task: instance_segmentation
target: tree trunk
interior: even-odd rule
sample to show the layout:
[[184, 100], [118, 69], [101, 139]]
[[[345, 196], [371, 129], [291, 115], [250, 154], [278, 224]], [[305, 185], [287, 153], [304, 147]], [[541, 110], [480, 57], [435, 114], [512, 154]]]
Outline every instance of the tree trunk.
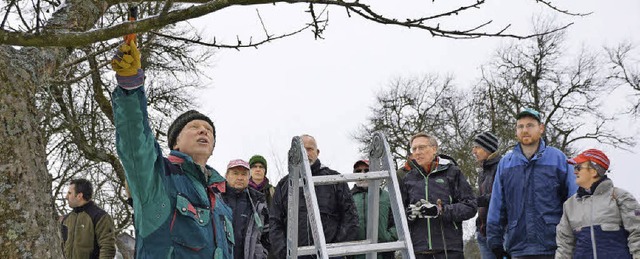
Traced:
[[[59, 225], [51, 194], [51, 178], [48, 173], [45, 150], [46, 144], [39, 130], [39, 117], [35, 101], [35, 96], [39, 83], [51, 72], [47, 70], [57, 67], [51, 58], [39, 54], [38, 50], [31, 48], [23, 48], [19, 50], [3, 45], [0, 49], [0, 105], [0, 164], [0, 258], [62, 258]], [[61, 49], [52, 49], [50, 55]]]

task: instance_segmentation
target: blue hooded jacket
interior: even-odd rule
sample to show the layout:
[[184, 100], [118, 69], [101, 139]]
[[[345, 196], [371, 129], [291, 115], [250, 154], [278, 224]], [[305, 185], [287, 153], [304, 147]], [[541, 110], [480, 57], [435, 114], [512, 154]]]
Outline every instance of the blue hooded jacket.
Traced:
[[513, 256], [544, 255], [554, 255], [556, 248], [556, 225], [560, 222], [564, 202], [577, 191], [576, 179], [572, 169], [567, 162], [567, 157], [559, 150], [553, 147], [546, 146], [545, 141], [541, 140], [538, 150], [530, 160], [526, 158], [519, 144], [500, 161], [495, 178], [489, 207], [487, 223], [487, 240], [489, 247], [493, 249], [504, 245], [505, 250]]

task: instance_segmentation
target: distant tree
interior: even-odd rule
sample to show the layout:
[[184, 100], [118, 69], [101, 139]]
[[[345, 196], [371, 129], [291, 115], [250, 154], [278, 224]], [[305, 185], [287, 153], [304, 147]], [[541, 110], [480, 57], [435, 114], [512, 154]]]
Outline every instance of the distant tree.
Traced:
[[[600, 143], [625, 148], [635, 145], [632, 137], [621, 134], [612, 127], [612, 122], [617, 119], [603, 112], [602, 97], [617, 86], [612, 80], [607, 68], [608, 64], [599, 54], [582, 48], [571, 54], [565, 46], [565, 31], [537, 36], [524, 41], [515, 42], [508, 46], [498, 50], [494, 60], [482, 67], [483, 72], [481, 82], [474, 90], [475, 110], [480, 128], [494, 131], [509, 146], [516, 144], [514, 116], [523, 108], [528, 107], [541, 111], [546, 128], [545, 137], [548, 144], [564, 151], [568, 154], [574, 153], [572, 147], [577, 141], [591, 139]], [[535, 24], [536, 31], [543, 31], [550, 26], [542, 21]]]
[[635, 46], [629, 42], [619, 44], [616, 48], [605, 48], [610, 62], [613, 65], [610, 77], [620, 83], [620, 84], [630, 88], [635, 92], [632, 96], [632, 104], [629, 112], [633, 115], [640, 116], [640, 64], [640, 54]]
[[[0, 258], [32, 257], [37, 258], [61, 258], [57, 225], [51, 193], [52, 177], [46, 168], [61, 161], [47, 162], [47, 140], [40, 128], [42, 122], [57, 124], [55, 116], [48, 118], [40, 113], [46, 105], [60, 105], [56, 100], [43, 100], [39, 102], [42, 87], [64, 85], [75, 78], [63, 76], [66, 70], [84, 80], [78, 69], [68, 67], [78, 65], [75, 60], [85, 55], [89, 58], [82, 62], [84, 66], [88, 66], [92, 82], [91, 87], [104, 86], [93, 84], [99, 80], [96, 68], [106, 65], [105, 59], [92, 60], [100, 54], [80, 54], [82, 48], [97, 49], [97, 43], [113, 46], [118, 45], [117, 41], [108, 41], [126, 34], [153, 31], [155, 36], [209, 46], [234, 48], [255, 47], [263, 43], [292, 35], [305, 30], [311, 30], [317, 38], [322, 37], [328, 18], [327, 7], [333, 6], [377, 23], [395, 25], [428, 31], [433, 36], [455, 38], [475, 38], [485, 36], [523, 38], [532, 35], [518, 35], [507, 32], [508, 25], [498, 28], [487, 28], [491, 21], [465, 28], [446, 28], [445, 17], [469, 13], [473, 15], [472, 11], [483, 6], [485, 2], [481, 0], [440, 12], [426, 12], [422, 18], [388, 17], [362, 1], [307, 0], [293, 1], [253, 0], [206, 1], [199, 0], [158, 2], [148, 6], [152, 16], [133, 22], [117, 23], [124, 19], [127, 7], [141, 2], [93, 0], [89, 1], [71, 0], [62, 2], [57, 0], [36, 1], [5, 1], [0, 4], [0, 12], [3, 18], [0, 24], [0, 111], [0, 137], [4, 142], [0, 150], [0, 230]], [[203, 40], [198, 35], [163, 33], [160, 29], [194, 18], [217, 12], [229, 7], [252, 5], [290, 3], [308, 5], [309, 23], [300, 25], [300, 29], [288, 33], [278, 34], [269, 33], [260, 18], [265, 35], [259, 40], [247, 40], [229, 44]], [[102, 170], [98, 165], [110, 167], [117, 173], [111, 178], [122, 180], [121, 172], [107, 151], [111, 151], [106, 142], [94, 141], [91, 135], [80, 136], [72, 131], [87, 125], [79, 124], [60, 132], [74, 138], [76, 147], [90, 163], [76, 168], [94, 168]], [[58, 93], [67, 98], [76, 94], [93, 96], [97, 105], [81, 104], [70, 105], [66, 110], [73, 112], [71, 107], [99, 111], [107, 116], [94, 121], [108, 125], [104, 119], [108, 117], [107, 98], [101, 98], [100, 93], [107, 97], [108, 87], [93, 89], [59, 89]], [[93, 121], [89, 118], [67, 116], [58, 119], [74, 118], [73, 124]], [[537, 0], [541, 4], [561, 13], [570, 14], [545, 1]], [[147, 49], [147, 53], [167, 50], [155, 47]], [[71, 168], [62, 167], [59, 172], [72, 172]], [[67, 159], [79, 159], [68, 154], [61, 154]], [[53, 156], [62, 153], [58, 151], [50, 150]], [[111, 48], [102, 48], [103, 53], [110, 52]], [[99, 131], [96, 136], [106, 139]], [[151, 90], [157, 85], [149, 82]], [[62, 138], [52, 134], [52, 139]], [[118, 189], [118, 183], [112, 187]]]
[[[397, 167], [403, 163], [410, 152], [410, 137], [419, 132], [426, 132], [438, 138], [439, 146], [439, 153], [448, 155], [455, 159], [467, 177], [474, 176], [475, 171], [470, 152], [471, 142], [475, 134], [470, 99], [453, 85], [453, 76], [443, 77], [431, 74], [420, 77], [408, 78], [399, 78], [391, 81], [386, 87], [376, 94], [376, 101], [371, 108], [372, 114], [362, 126], [354, 133], [354, 137], [360, 144], [360, 152], [367, 153], [371, 141], [370, 137], [374, 131], [384, 131], [390, 146], [391, 152]], [[475, 184], [475, 177], [471, 177], [471, 182]]]

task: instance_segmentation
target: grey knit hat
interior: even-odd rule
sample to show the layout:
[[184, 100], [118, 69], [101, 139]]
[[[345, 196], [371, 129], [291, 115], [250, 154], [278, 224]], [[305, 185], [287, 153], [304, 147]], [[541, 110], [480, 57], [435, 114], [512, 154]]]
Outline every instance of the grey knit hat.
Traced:
[[167, 132], [168, 144], [171, 151], [176, 143], [177, 138], [179, 134], [182, 130], [190, 121], [195, 120], [202, 120], [207, 122], [213, 128], [214, 145], [215, 147], [216, 135], [216, 130], [214, 125], [210, 118], [205, 115], [198, 112], [194, 110], [190, 110], [182, 114], [177, 117], [170, 126]]
[[490, 153], [493, 153], [497, 151], [499, 144], [499, 142], [497, 138], [493, 133], [489, 132], [483, 132], [475, 137], [474, 142], [475, 143]]

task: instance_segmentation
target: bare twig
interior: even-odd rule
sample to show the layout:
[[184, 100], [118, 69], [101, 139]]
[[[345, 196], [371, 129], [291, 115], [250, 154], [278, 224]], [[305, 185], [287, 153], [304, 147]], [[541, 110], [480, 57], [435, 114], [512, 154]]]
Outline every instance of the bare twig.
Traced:
[[243, 44], [237, 35], [237, 45], [221, 44], [217, 43], [214, 38], [214, 42], [205, 42], [199, 39], [193, 39], [176, 36], [168, 35], [157, 32], [150, 32], [150, 33], [158, 36], [167, 38], [196, 44], [209, 47], [223, 48], [227, 48], [234, 49], [238, 50], [242, 48], [256, 48], [261, 45], [267, 43], [271, 41], [276, 40], [294, 35], [299, 33], [309, 28], [312, 25], [307, 25], [295, 31], [289, 33], [283, 34], [277, 36], [267, 35], [267, 37], [261, 41], [255, 42], [250, 41], [248, 44]]
[[575, 16], [586, 16], [591, 14], [594, 12], [584, 13], [574, 13], [570, 12], [567, 10], [562, 10], [553, 5], [550, 1], [541, 0], [537, 0], [535, 1], [543, 4], [555, 11], [568, 15]]

